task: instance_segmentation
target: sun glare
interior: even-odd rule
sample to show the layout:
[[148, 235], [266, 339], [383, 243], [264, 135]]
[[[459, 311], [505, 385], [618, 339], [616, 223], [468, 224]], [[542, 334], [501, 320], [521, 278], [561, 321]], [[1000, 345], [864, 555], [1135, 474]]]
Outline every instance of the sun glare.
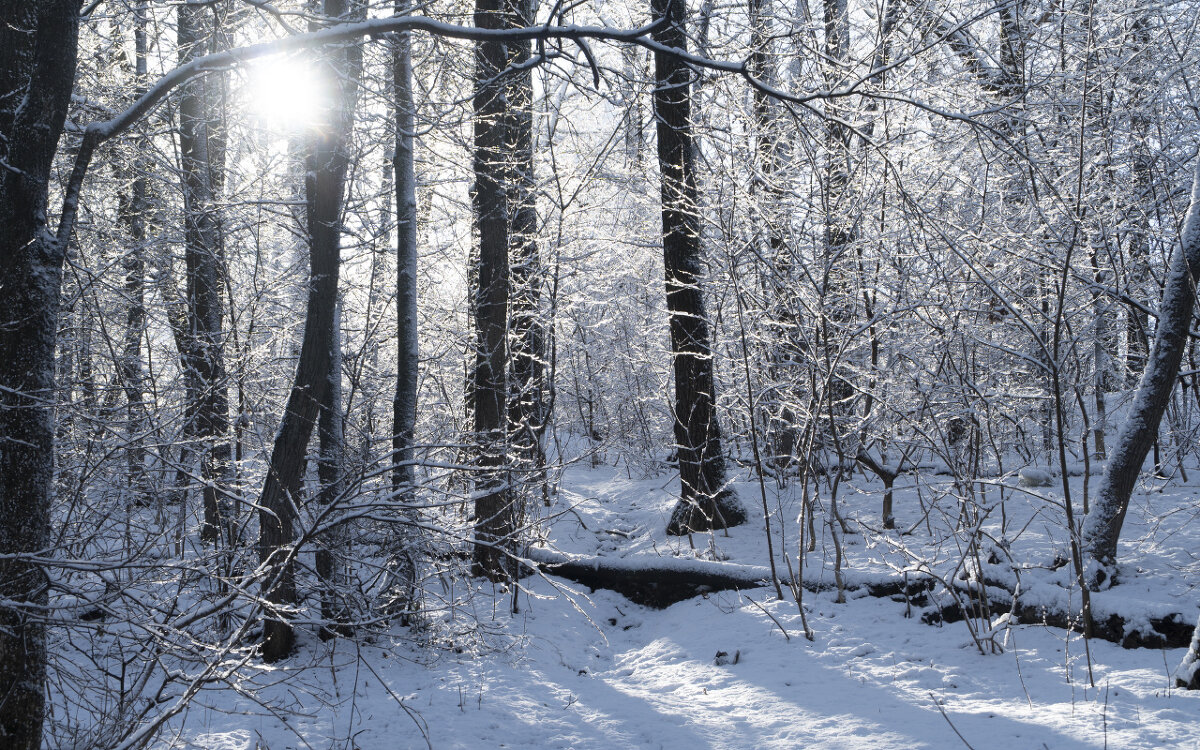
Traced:
[[256, 61], [249, 67], [247, 93], [249, 110], [263, 121], [268, 128], [294, 132], [317, 126], [326, 96], [318, 71], [314, 65], [300, 58], [277, 56]]

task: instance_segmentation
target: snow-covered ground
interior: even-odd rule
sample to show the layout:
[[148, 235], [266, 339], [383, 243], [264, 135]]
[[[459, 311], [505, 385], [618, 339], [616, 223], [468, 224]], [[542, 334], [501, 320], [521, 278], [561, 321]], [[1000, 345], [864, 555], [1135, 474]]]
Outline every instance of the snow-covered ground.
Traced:
[[[1184, 650], [1127, 649], [1096, 639], [1089, 645], [1093, 688], [1082, 638], [1036, 624], [996, 629], [1003, 653], [981, 654], [964, 622], [928, 626], [904, 603], [851, 591], [847, 603], [835, 603], [834, 591], [803, 595], [813, 641], [806, 640], [795, 600], [777, 600], [772, 588], [714, 593], [660, 610], [645, 609], [610, 591], [588, 592], [558, 579], [526, 578], [518, 615], [509, 615], [506, 596], [494, 611], [490, 589], [472, 598], [481, 628], [459, 644], [444, 637], [420, 648], [400, 628], [367, 644], [304, 639], [300, 654], [280, 666], [251, 668], [241, 696], [228, 689], [207, 690], [159, 739], [157, 747], [217, 748], [379, 748], [767, 748], [1200, 748], [1200, 696], [1173, 689], [1170, 676]], [[756, 521], [730, 532], [676, 539], [662, 534], [678, 486], [665, 475], [640, 481], [620, 469], [575, 467], [565, 474], [556, 506], [542, 510], [550, 544], [562, 551], [625, 557], [651, 555], [768, 564], [757, 482], [737, 485]], [[1198, 602], [1196, 476], [1146, 485], [1136, 496], [1125, 531], [1123, 585], [1097, 595], [1097, 605], [1116, 612], [1175, 611], [1194, 621]], [[959, 505], [932, 473], [897, 480], [897, 526], [914, 533], [851, 533], [845, 537], [847, 578], [890, 575], [920, 567], [944, 575], [960, 561], [963, 535], [951, 535]], [[995, 485], [982, 500], [992, 510], [983, 521], [984, 549], [1002, 534], [1019, 565], [1045, 565], [1064, 544], [1058, 495], [1048, 488], [1029, 493]], [[857, 476], [841, 489], [839, 501], [850, 529], [879, 526], [879, 485]], [[797, 555], [799, 499], [768, 484], [767, 504], [775, 522], [777, 562]], [[808, 556], [806, 577], [832, 580], [833, 552], [828, 526], [818, 526], [817, 549]], [[1068, 573], [1029, 569], [1024, 578], [1043, 584]], [[1075, 504], [1082, 503], [1083, 476], [1071, 480]]]

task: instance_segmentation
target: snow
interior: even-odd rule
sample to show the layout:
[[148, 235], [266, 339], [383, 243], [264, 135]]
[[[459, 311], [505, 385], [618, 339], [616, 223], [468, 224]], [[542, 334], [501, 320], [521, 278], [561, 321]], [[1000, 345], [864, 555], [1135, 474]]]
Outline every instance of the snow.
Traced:
[[[300, 653], [280, 665], [246, 667], [238, 691], [214, 685], [169, 725], [154, 747], [210, 749], [374, 748], [652, 748], [692, 750], [703, 748], [957, 748], [1131, 748], [1200, 747], [1200, 697], [1174, 688], [1171, 673], [1187, 649], [1129, 650], [1096, 639], [1089, 644], [1095, 687], [1090, 686], [1082, 638], [1051, 627], [1011, 624], [1003, 612], [984, 625], [1004, 652], [982, 654], [962, 622], [935, 626], [905, 616], [906, 602], [860, 594], [839, 605], [832, 590], [803, 596], [814, 640], [806, 641], [795, 600], [777, 601], [772, 588], [717, 592], [658, 610], [643, 608], [610, 591], [587, 591], [554, 578], [525, 578], [519, 614], [509, 615], [506, 594], [494, 608], [490, 586], [479, 585], [473, 601], [480, 626], [470, 633], [412, 633], [397, 627], [366, 642], [318, 640], [303, 634]], [[529, 556], [604, 555], [636, 568], [650, 556], [677, 566], [766, 566], [761, 520], [724, 533], [671, 539], [662, 533], [678, 487], [661, 476], [640, 480], [617, 468], [569, 468], [555, 507], [545, 510], [545, 531], [557, 553], [533, 549]], [[1196, 615], [1195, 578], [1195, 487], [1176, 483], [1135, 494], [1122, 550], [1126, 582], [1092, 601], [1100, 612]], [[958, 563], [947, 524], [957, 511], [939, 477], [904, 475], [896, 481], [897, 526], [920, 528], [907, 538], [891, 531], [888, 545], [870, 541], [876, 534], [847, 534], [846, 566], [849, 580], [876, 579], [916, 565], [944, 578]], [[1007, 530], [996, 511], [982, 526], [997, 539], [1003, 535], [1021, 570], [1022, 590], [1031, 599], [1061, 600], [1070, 571], [1035, 568], [1065, 544], [1053, 494], [1005, 493]], [[856, 474], [838, 501], [852, 528], [877, 522], [880, 484]], [[770, 501], [789, 523], [779, 530], [776, 548], [796, 556], [798, 501], [793, 490], [771, 488]], [[818, 527], [818, 546], [806, 559], [806, 576], [832, 581], [829, 532]], [[758, 490], [749, 482], [735, 485], [743, 498]], [[925, 532], [923, 502], [932, 525]]]
[[1018, 473], [1020, 486], [1025, 487], [1049, 487], [1053, 485], [1054, 479], [1054, 475], [1047, 470], [1036, 467], [1023, 467]]

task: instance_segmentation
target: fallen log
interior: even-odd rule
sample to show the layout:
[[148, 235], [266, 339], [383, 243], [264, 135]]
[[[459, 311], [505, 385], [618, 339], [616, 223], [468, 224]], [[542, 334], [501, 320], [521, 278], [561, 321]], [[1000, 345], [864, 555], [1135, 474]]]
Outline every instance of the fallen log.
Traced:
[[[768, 567], [671, 557], [631, 556], [626, 558], [569, 555], [537, 548], [529, 550], [527, 561], [532, 563], [543, 573], [562, 577], [593, 589], [605, 589], [619, 592], [635, 603], [655, 608], [664, 608], [678, 602], [716, 591], [751, 589], [769, 585], [772, 573]], [[846, 590], [863, 590], [876, 597], [918, 597], [932, 587], [933, 579], [926, 576], [874, 578], [847, 573], [844, 577]], [[832, 590], [835, 584], [826, 580], [811, 581], [805, 580], [804, 589], [813, 592]], [[781, 578], [782, 585], [792, 585], [788, 579]]]
[[[1184, 622], [1180, 613], [1172, 613], [1163, 617], [1137, 618], [1141, 621], [1132, 627], [1130, 621], [1115, 612], [1103, 618], [1093, 617], [1092, 637], [1120, 645], [1124, 648], [1180, 648], [1188, 646], [1192, 633], [1192, 625]], [[992, 600], [993, 613], [1012, 611], [1017, 624], [1047, 625], [1083, 634], [1084, 628], [1081, 613], [1053, 609], [1044, 605], [1019, 603], [1015, 609], [1010, 611], [1011, 603]], [[959, 602], [951, 602], [922, 614], [922, 621], [931, 624], [960, 622], [965, 619], [962, 606]]]
[[542, 549], [531, 549], [528, 557], [540, 571], [567, 579], [590, 588], [616, 591], [637, 604], [661, 609], [678, 602], [715, 591], [756, 588], [767, 585], [771, 573], [766, 567], [728, 564], [677, 558], [653, 558], [649, 557], [619, 558], [570, 556]]
[[[719, 591], [752, 589], [769, 585], [771, 572], [768, 567], [670, 557], [632, 556], [625, 558], [570, 555], [537, 548], [529, 550], [525, 563], [545, 574], [561, 577], [590, 588], [612, 590], [641, 605], [661, 609], [681, 601]], [[1110, 595], [1093, 599], [1094, 624], [1092, 636], [1130, 648], [1170, 648], [1187, 647], [1194, 629], [1182, 612], [1166, 611], [1167, 604], [1139, 601], [1142, 612], [1129, 613], [1129, 603]], [[1020, 596], [1014, 608], [1011, 592], [994, 586], [985, 587], [990, 609], [994, 616], [1010, 611], [1019, 624], [1047, 625], [1082, 632], [1082, 617], [1070, 604], [1069, 592], [1051, 584], [1042, 584]], [[930, 606], [930, 593], [942, 582], [925, 573], [896, 574], [886, 577], [843, 571], [843, 579], [846, 591], [863, 591], [872, 597], [889, 598], [916, 607]], [[922, 616], [923, 623], [937, 624], [964, 620], [963, 606], [954, 600], [933, 605]], [[834, 589], [834, 584], [826, 579], [804, 580], [804, 590], [815, 593]], [[980, 592], [971, 590], [966, 582], [955, 582], [956, 593], [961, 600]], [[790, 585], [788, 579], [781, 579], [781, 584]]]
[[[1092, 637], [1114, 643], [1126, 648], [1180, 648], [1188, 646], [1193, 632], [1193, 627], [1181, 611], [1173, 611], [1173, 606], [1160, 602], [1125, 599], [1117, 588], [1106, 592], [1092, 592]], [[1018, 624], [1047, 625], [1082, 634], [1085, 630], [1082, 609], [1071, 604], [1071, 593], [1059, 586], [1043, 582], [1035, 585], [1025, 584], [1014, 607], [1012, 592], [1006, 587], [995, 586], [993, 582], [985, 588], [989, 608], [994, 616], [1009, 612]], [[963, 602], [979, 596], [978, 585], [956, 580], [955, 585], [957, 596], [954, 600], [938, 604], [922, 615], [922, 621], [931, 624], [962, 621], [965, 617]]]

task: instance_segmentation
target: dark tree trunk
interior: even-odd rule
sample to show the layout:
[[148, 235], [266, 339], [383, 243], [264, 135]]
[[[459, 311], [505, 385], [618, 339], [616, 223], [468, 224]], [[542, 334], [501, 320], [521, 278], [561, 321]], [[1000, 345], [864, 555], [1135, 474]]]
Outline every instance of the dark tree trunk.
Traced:
[[[509, 285], [507, 195], [505, 186], [507, 101], [504, 83], [494, 80], [507, 64], [508, 52], [504, 42], [486, 41], [475, 43], [474, 141], [475, 145], [473, 201], [479, 237], [474, 306], [476, 330], [476, 357], [471, 396], [475, 432], [479, 453], [479, 473], [476, 482], [474, 572], [497, 581], [509, 575], [505, 550], [512, 545], [517, 527], [512, 493], [507, 486], [507, 439], [506, 386]], [[475, 25], [482, 28], [501, 28], [505, 25], [504, 0], [476, 0]]]
[[[217, 207], [224, 169], [224, 146], [217, 113], [220, 101], [216, 94], [218, 84], [209, 76], [194, 80], [182, 87], [179, 102], [179, 133], [184, 205], [184, 232], [189, 345], [182, 350], [188, 394], [187, 425], [196, 441], [203, 481], [203, 522], [200, 539], [216, 543], [228, 531], [231, 510], [227, 499], [231, 482], [227, 379], [225, 371], [222, 292], [224, 256], [223, 232]], [[178, 46], [181, 65], [210, 52], [216, 31], [210, 8], [185, 4], [178, 7]]]
[[[151, 487], [145, 464], [145, 449], [142, 436], [146, 423], [145, 386], [142, 362], [142, 341], [145, 335], [147, 319], [145, 304], [145, 216], [149, 207], [146, 172], [148, 165], [141, 152], [146, 146], [145, 138], [137, 138], [134, 146], [135, 156], [126, 163], [118, 166], [118, 172], [129, 185], [129, 193], [120, 196], [120, 214], [128, 232], [131, 245], [122, 261], [125, 278], [124, 295], [128, 305], [122, 349], [118, 363], [121, 384], [127, 399], [127, 459], [129, 486], [139, 504], [150, 503]], [[144, 92], [147, 72], [146, 7], [140, 3], [135, 9], [134, 30], [135, 52], [133, 64], [124, 56], [120, 57], [122, 66], [132, 79], [132, 99]]]
[[[820, 290], [823, 313], [816, 329], [826, 370], [822, 376], [826, 384], [824, 397], [828, 403], [829, 441], [837, 455], [837, 468], [840, 473], [858, 451], [858, 446], [847, 444], [854, 435], [848, 423], [855, 390], [851, 383], [843, 343], [855, 325], [856, 299], [852, 253], [858, 241], [855, 216], [855, 196], [850, 182], [852, 131], [842, 121], [850, 118], [842, 100], [826, 100], [825, 105], [825, 160], [823, 166], [824, 239], [823, 277]], [[825, 72], [826, 87], [833, 88], [844, 84], [849, 54], [849, 14], [846, 0], [823, 0]]]
[[[656, 87], [654, 97], [656, 115], [661, 189], [661, 214], [667, 303], [675, 385], [674, 428], [681, 483], [681, 498], [668, 522], [667, 533], [678, 534], [735, 526], [747, 521], [747, 513], [734, 494], [725, 487], [725, 465], [715, 407], [715, 380], [709, 326], [700, 284], [703, 275], [691, 117], [691, 69], [674, 54], [655, 52]], [[686, 6], [683, 0], [652, 0], [652, 15], [656, 20], [666, 17], [667, 23], [655, 29], [653, 38], [656, 43], [684, 51], [688, 48], [684, 27]]]
[[[1150, 222], [1152, 198], [1151, 106], [1149, 94], [1153, 89], [1152, 74], [1147, 57], [1152, 53], [1149, 6], [1144, 0], [1136, 4], [1129, 31], [1133, 48], [1131, 58], [1136, 62], [1130, 67], [1128, 92], [1132, 153], [1130, 168], [1133, 184], [1133, 194], [1130, 208], [1133, 229], [1128, 236], [1128, 277], [1126, 282], [1134, 297], [1139, 299], [1148, 292], [1152, 276], [1149, 265], [1150, 245]], [[1132, 386], [1139, 379], [1146, 365], [1149, 339], [1147, 314], [1141, 309], [1132, 306], [1128, 309], [1126, 330], [1127, 352], [1126, 362], [1128, 378]]]
[[1189, 329], [1196, 307], [1196, 281], [1200, 276], [1200, 167], [1193, 181], [1190, 207], [1184, 225], [1179, 246], [1173, 254], [1160, 305], [1155, 340], [1134, 401], [1113, 447], [1095, 499], [1082, 527], [1082, 545], [1087, 564], [1086, 576], [1090, 587], [1106, 587], [1113, 582], [1118, 541], [1132, 492], [1147, 454], [1155, 441], [1161, 419], [1169, 403], [1188, 341]]
[[[545, 394], [546, 335], [540, 312], [541, 294], [544, 272], [536, 240], [538, 225], [533, 147], [532, 71], [525, 67], [511, 77], [508, 87], [508, 134], [510, 165], [507, 184], [510, 219], [510, 340], [511, 378], [508, 410], [514, 453], [526, 478], [534, 478], [545, 487], [543, 439], [547, 420]], [[508, 0], [509, 26], [518, 27], [532, 25], [533, 7], [530, 0]], [[524, 41], [509, 44], [509, 62], [516, 67], [526, 64], [531, 54], [530, 42]]]
[[186, 503], [192, 482], [194, 457], [191, 441], [194, 435], [193, 408], [195, 387], [194, 378], [189, 366], [195, 355], [190, 349], [193, 343], [188, 324], [189, 319], [187, 302], [180, 293], [180, 287], [172, 272], [169, 258], [157, 257], [156, 261], [161, 265], [155, 272], [159, 277], [159, 287], [166, 309], [166, 317], [179, 357], [180, 370], [183, 374], [185, 393], [185, 416], [180, 432], [181, 440], [176, 468], [176, 474], [169, 497], [170, 503]]
[[40, 566], [19, 556], [48, 553], [54, 462], [55, 354], [65, 242], [51, 236], [46, 220], [50, 171], [67, 112], [75, 76], [80, 0], [47, 0], [35, 4], [21, 0], [5, 0], [0, 3], [0, 162], [6, 166], [0, 172], [0, 551], [0, 669], [0, 736], [5, 747], [14, 750], [39, 750], [42, 740], [47, 653], [42, 611], [48, 600], [47, 576]]
[[[340, 244], [343, 191], [349, 159], [348, 140], [353, 124], [360, 48], [348, 47], [330, 53], [320, 70], [333, 99], [328, 106], [329, 121], [317, 129], [306, 160], [306, 221], [310, 245], [310, 272], [305, 326], [296, 374], [274, 445], [260, 501], [260, 558], [269, 568], [264, 590], [268, 603], [285, 608], [296, 602], [293, 556], [295, 510], [301, 493], [307, 448], [327, 392], [337, 336], [335, 329], [340, 258]], [[263, 657], [269, 662], [284, 658], [292, 651], [295, 636], [283, 610], [270, 612], [264, 623]], [[329, 19], [345, 16], [350, 4], [347, 0], [325, 0], [324, 13]]]
[[317, 539], [315, 568], [321, 587], [321, 615], [326, 624], [322, 631], [322, 637], [328, 637], [343, 630], [349, 619], [345, 587], [347, 580], [345, 561], [348, 553], [349, 535], [345, 525], [338, 523], [336, 503], [340, 501], [344, 486], [345, 462], [345, 442], [341, 379], [343, 362], [341, 347], [341, 311], [339, 303], [335, 310], [332, 328], [333, 336], [328, 359], [327, 384], [321, 402], [318, 428], [319, 442], [317, 467], [320, 489], [317, 497], [319, 514], [322, 524], [334, 524]]
[[[770, 262], [764, 264], [762, 285], [769, 296], [767, 314], [768, 336], [766, 359], [767, 379], [774, 385], [762, 398], [768, 443], [771, 447], [770, 463], [777, 470], [780, 482], [786, 480], [784, 472], [792, 465], [798, 429], [794, 405], [800, 393], [785, 383], [792, 379], [802, 356], [801, 319], [795, 308], [795, 267], [785, 239], [785, 229], [789, 220], [783, 205], [785, 191], [782, 170], [788, 159], [788, 151], [779, 104], [763, 91], [756, 89], [752, 92], [755, 145], [753, 177], [750, 188], [755, 200], [752, 231], [758, 254]], [[772, 3], [768, 0], [749, 0], [748, 7], [752, 51], [747, 61], [749, 74], [769, 84], [775, 84], [777, 79], [773, 61], [773, 35], [769, 23]]]
[[[848, 253], [857, 238], [850, 211], [849, 188], [849, 162], [852, 131], [841, 121], [845, 114], [836, 101], [826, 101], [825, 139], [827, 152], [824, 167], [825, 211], [826, 295], [835, 298], [826, 301], [831, 307], [830, 317], [836, 325], [848, 324], [853, 313], [853, 295], [851, 291]], [[840, 84], [845, 73], [839, 66], [848, 63], [849, 47], [849, 20], [846, 0], [824, 0], [824, 51], [826, 58], [826, 85], [832, 87]]]

